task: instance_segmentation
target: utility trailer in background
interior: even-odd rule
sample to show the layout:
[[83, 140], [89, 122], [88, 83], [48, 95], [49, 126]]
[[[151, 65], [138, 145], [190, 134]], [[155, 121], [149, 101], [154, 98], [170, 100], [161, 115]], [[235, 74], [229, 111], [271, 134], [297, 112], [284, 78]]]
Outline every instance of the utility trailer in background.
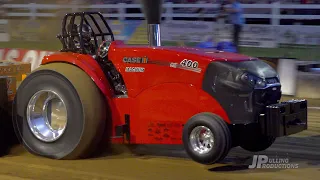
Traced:
[[18, 142], [13, 128], [12, 121], [12, 103], [15, 96], [17, 87], [27, 74], [31, 72], [31, 64], [27, 63], [12, 61], [0, 61], [0, 157], [8, 153], [10, 147]]
[[7, 86], [7, 82], [9, 78], [5, 77], [1, 77], [0, 80], [0, 156], [7, 154], [12, 141], [9, 140], [8, 137], [15, 137], [10, 134], [14, 132], [12, 126], [10, 114], [10, 101], [8, 101], [8, 93], [7, 95], [8, 90]]

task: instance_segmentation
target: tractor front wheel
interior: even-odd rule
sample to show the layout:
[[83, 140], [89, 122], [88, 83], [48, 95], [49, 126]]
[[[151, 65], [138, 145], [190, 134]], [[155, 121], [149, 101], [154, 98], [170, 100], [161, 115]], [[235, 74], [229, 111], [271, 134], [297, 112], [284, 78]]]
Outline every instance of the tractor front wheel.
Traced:
[[54, 63], [52, 64], [44, 65], [39, 68], [28, 76], [21, 84], [16, 95], [14, 105], [14, 126], [16, 134], [26, 149], [33, 154], [54, 159], [73, 159], [84, 158], [88, 156], [99, 142], [104, 130], [106, 117], [106, 103], [105, 99], [95, 84], [87, 74], [79, 68], [73, 65], [64, 63]]
[[227, 124], [223, 119], [218, 116], [214, 114], [208, 113], [201, 113], [194, 116], [184, 125], [183, 132], [183, 143], [186, 151], [189, 156], [195, 161], [199, 163], [208, 165], [216, 163], [222, 161], [227, 155], [231, 147], [232, 143], [232, 139], [231, 134], [229, 128]]

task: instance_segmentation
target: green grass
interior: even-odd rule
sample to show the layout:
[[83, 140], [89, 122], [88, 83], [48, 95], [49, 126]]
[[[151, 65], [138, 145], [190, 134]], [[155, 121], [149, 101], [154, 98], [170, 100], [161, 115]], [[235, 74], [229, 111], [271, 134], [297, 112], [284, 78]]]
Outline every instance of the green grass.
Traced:
[[[310, 46], [308, 47], [304, 46], [300, 47], [286, 46], [288, 47], [272, 48], [265, 48], [243, 47], [241, 49], [241, 53], [247, 55], [257, 57], [276, 57], [295, 58], [301, 60], [320, 60], [320, 46]], [[43, 50], [56, 51], [61, 49], [61, 43], [57, 40], [52, 40], [47, 42], [29, 42], [25, 41], [17, 42], [12, 41], [10, 42], [0, 42], [0, 48], [13, 48], [34, 49]], [[178, 44], [175, 42], [163, 42], [163, 45], [168, 46], [174, 46]], [[186, 43], [185, 46], [194, 46], [196, 43]]]

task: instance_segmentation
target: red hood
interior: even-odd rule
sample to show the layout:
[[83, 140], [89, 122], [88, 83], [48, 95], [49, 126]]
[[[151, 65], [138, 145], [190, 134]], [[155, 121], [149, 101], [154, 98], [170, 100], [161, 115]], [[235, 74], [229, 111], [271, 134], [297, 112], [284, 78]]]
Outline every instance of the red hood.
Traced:
[[[167, 51], [172, 51], [177, 54], [181, 53], [200, 56], [206, 58], [210, 61], [230, 61], [234, 62], [239, 61], [245, 61], [257, 59], [252, 57], [240, 54], [227, 52], [219, 51], [212, 49], [205, 49], [186, 47], [165, 46], [160, 46], [158, 47], [152, 47], [153, 49], [157, 49]], [[125, 48], [136, 49], [145, 48], [149, 49], [150, 47], [151, 46], [141, 45], [127, 45], [120, 41], [116, 41], [112, 44], [120, 48]]]
[[234, 61], [244, 61], [256, 59], [252, 57], [240, 54], [228, 52], [219, 51], [211, 49], [204, 49], [185, 47], [165, 47], [161, 46], [163, 47], [157, 47], [164, 50], [179, 52], [184, 53], [192, 54], [208, 58], [209, 58], [213, 60]]

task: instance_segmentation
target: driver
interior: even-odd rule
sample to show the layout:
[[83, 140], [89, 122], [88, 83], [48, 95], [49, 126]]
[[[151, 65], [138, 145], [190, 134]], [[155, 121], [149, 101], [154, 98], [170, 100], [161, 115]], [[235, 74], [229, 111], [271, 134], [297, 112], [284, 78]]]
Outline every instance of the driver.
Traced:
[[[92, 30], [90, 26], [86, 24], [83, 24], [81, 30], [80, 28], [80, 24], [77, 29], [78, 33], [82, 32], [82, 38], [84, 47], [84, 51], [88, 54], [94, 55], [96, 52], [95, 47], [91, 42], [92, 34]], [[75, 40], [75, 44], [77, 48], [80, 48], [80, 42], [79, 40]]]

